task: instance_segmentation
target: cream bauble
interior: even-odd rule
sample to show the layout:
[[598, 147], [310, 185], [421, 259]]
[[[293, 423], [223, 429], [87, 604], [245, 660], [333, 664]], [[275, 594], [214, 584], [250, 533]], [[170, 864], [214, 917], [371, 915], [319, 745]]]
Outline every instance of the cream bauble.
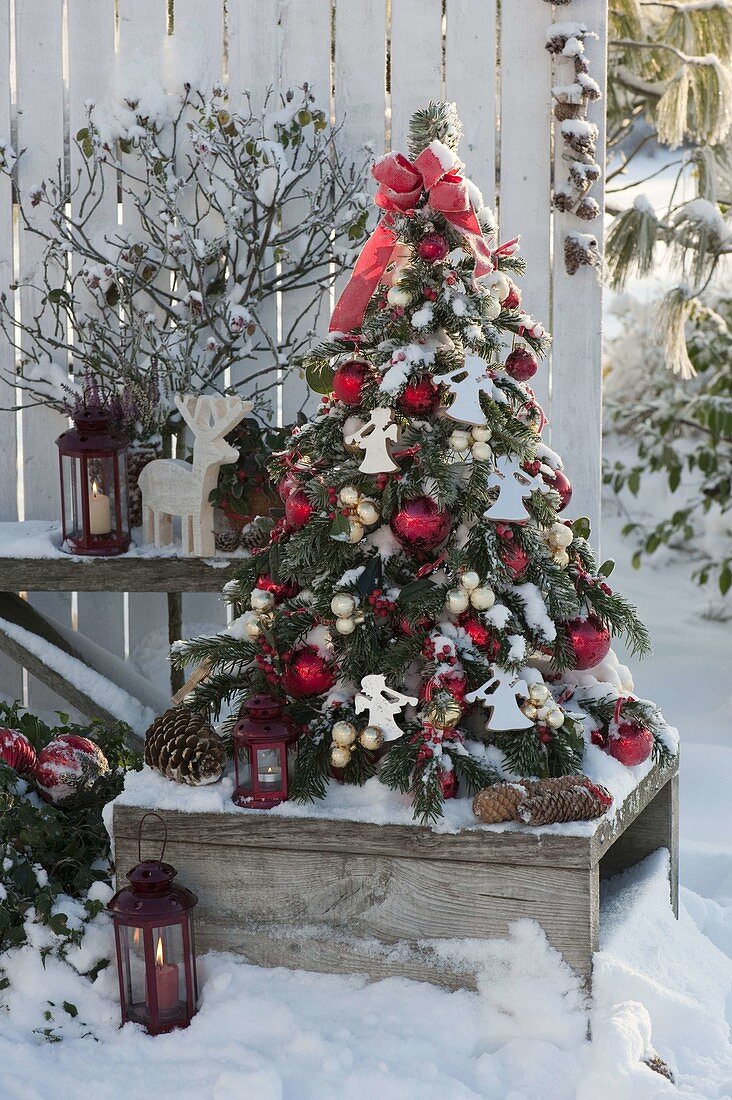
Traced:
[[459, 702], [455, 699], [451, 699], [442, 704], [435, 703], [430, 705], [426, 708], [424, 716], [426, 721], [432, 725], [441, 728], [454, 728], [461, 720], [463, 711]]
[[332, 598], [330, 606], [332, 612], [339, 618], [345, 618], [351, 616], [355, 610], [356, 604], [354, 599], [349, 593], [338, 593]]
[[244, 627], [244, 631], [247, 637], [251, 640], [255, 640], [259, 638], [262, 632], [262, 629], [257, 616], [254, 612], [250, 612], [245, 616]]
[[471, 592], [480, 586], [480, 578], [477, 572], [473, 571], [465, 571], [460, 578], [460, 584], [466, 591]]
[[487, 425], [485, 426], [473, 426], [470, 433], [473, 439], [477, 442], [488, 442], [492, 437], [492, 431]]
[[349, 617], [341, 617], [336, 619], [335, 628], [338, 633], [342, 635], [349, 635], [354, 632], [357, 624], [353, 618]]
[[275, 604], [274, 596], [271, 592], [258, 589], [254, 589], [251, 594], [250, 599], [251, 608], [255, 611], [260, 612], [266, 612], [271, 610]]
[[568, 527], [561, 523], [554, 523], [551, 529], [551, 538], [553, 543], [558, 547], [565, 550], [572, 542], [574, 537], [571, 528]]
[[465, 431], [458, 430], [452, 432], [448, 440], [449, 445], [453, 451], [460, 453], [465, 451], [469, 448], [471, 443], [469, 434]]
[[493, 293], [501, 303], [510, 294], [510, 284], [506, 276], [501, 271], [495, 271], [488, 275], [481, 278], [482, 284], [490, 288]]
[[488, 461], [492, 455], [492, 449], [486, 442], [476, 441], [471, 448], [471, 454], [475, 461]]
[[446, 606], [449, 611], [454, 614], [459, 614], [467, 610], [470, 603], [470, 598], [467, 592], [463, 589], [453, 589], [448, 591], [445, 601]]
[[485, 319], [489, 321], [495, 320], [501, 314], [501, 306], [498, 298], [493, 295], [489, 295], [482, 300], [481, 311]]
[[380, 513], [378, 508], [374, 501], [368, 498], [362, 498], [358, 503], [356, 510], [357, 518], [366, 526], [371, 526], [377, 523], [380, 517]]
[[346, 747], [351, 745], [355, 742], [357, 735], [356, 727], [347, 721], [338, 721], [333, 725], [332, 732], [332, 739], [335, 744], [342, 747]]
[[359, 491], [355, 486], [349, 485], [344, 485], [339, 492], [339, 499], [341, 503], [347, 507], [355, 507], [359, 502], [361, 495]]
[[550, 691], [544, 683], [534, 683], [529, 686], [529, 695], [533, 703], [543, 703], [550, 697]]
[[350, 518], [349, 521], [349, 537], [348, 541], [353, 544], [358, 543], [365, 536], [365, 529], [361, 523], [354, 519]]
[[550, 710], [546, 720], [548, 725], [553, 728], [559, 728], [564, 724], [565, 718], [564, 714], [560, 708], [557, 707]]
[[342, 746], [334, 745], [331, 750], [330, 759], [332, 765], [337, 768], [344, 768], [349, 764], [351, 757], [350, 749]]
[[526, 717], [532, 721], [536, 719], [537, 715], [537, 708], [533, 704], [529, 702], [522, 705], [521, 709], [523, 713]]
[[356, 416], [350, 416], [343, 422], [344, 447], [347, 453], [354, 455], [360, 453], [361, 449], [360, 442], [350, 443], [346, 443], [345, 439], [349, 438], [356, 434], [365, 425], [365, 421], [361, 418]]
[[397, 307], [406, 307], [412, 302], [412, 296], [408, 291], [399, 286], [392, 286], [388, 291], [387, 296], [387, 300], [390, 305]]
[[489, 586], [481, 586], [470, 592], [470, 604], [477, 610], [489, 610], [495, 604], [495, 593]]
[[568, 565], [570, 560], [566, 550], [556, 550], [553, 555], [553, 561], [561, 568], [566, 568]]
[[380, 728], [376, 726], [368, 726], [360, 733], [359, 740], [363, 748], [374, 751], [380, 748], [383, 743], [383, 734]]

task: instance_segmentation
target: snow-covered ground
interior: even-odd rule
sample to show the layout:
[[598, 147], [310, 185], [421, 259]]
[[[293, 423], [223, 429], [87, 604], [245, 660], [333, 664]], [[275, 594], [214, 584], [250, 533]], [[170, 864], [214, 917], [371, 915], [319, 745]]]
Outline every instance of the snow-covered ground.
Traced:
[[[49, 959], [44, 971], [37, 949], [24, 948], [11, 959], [10, 1012], [0, 1022], [0, 1097], [15, 1100], [75, 1100], [87, 1094], [91, 1080], [99, 1100], [144, 1092], [188, 1098], [275, 1100], [462, 1100], [477, 1098], [501, 1100], [643, 1100], [678, 1095], [708, 1100], [732, 1097], [732, 1049], [728, 1027], [732, 992], [732, 858], [726, 825], [731, 756], [728, 624], [701, 617], [705, 602], [677, 559], [654, 560], [637, 573], [629, 567], [630, 547], [618, 536], [622, 519], [607, 502], [603, 553], [619, 560], [613, 583], [637, 602], [656, 639], [656, 655], [635, 669], [637, 692], [658, 701], [682, 734], [682, 905], [678, 924], [670, 914], [664, 853], [610, 882], [605, 891], [591, 1018], [593, 1042], [586, 1039], [587, 1011], [577, 982], [534, 924], [518, 922], [509, 939], [485, 945], [480, 992], [450, 992], [399, 978], [368, 985], [361, 977], [259, 970], [230, 955], [207, 955], [201, 960], [202, 1006], [189, 1031], [151, 1039], [131, 1026], [119, 1031], [115, 973], [107, 969], [92, 986], [68, 966]], [[102, 922], [88, 933], [75, 964], [84, 971], [108, 949], [108, 930]], [[676, 1088], [642, 1062], [654, 1048], [676, 1073]], [[53, 1028], [63, 1042], [47, 1042], [42, 1028]], [[63, 1007], [64, 1000], [79, 1009], [74, 1018]]]

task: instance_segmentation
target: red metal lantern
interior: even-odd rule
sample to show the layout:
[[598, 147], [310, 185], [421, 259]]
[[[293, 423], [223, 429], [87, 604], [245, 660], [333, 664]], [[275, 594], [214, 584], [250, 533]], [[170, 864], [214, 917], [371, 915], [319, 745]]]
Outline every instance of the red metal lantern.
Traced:
[[105, 556], [124, 553], [130, 546], [129, 499], [126, 458], [129, 441], [123, 433], [112, 426], [109, 415], [101, 409], [74, 417], [74, 427], [61, 434], [58, 439], [63, 537], [62, 549], [72, 554]]
[[236, 784], [232, 801], [246, 808], [268, 809], [288, 799], [290, 751], [297, 738], [297, 733], [283, 715], [284, 703], [267, 695], [253, 695], [244, 705], [233, 733]]
[[[142, 1024], [149, 1033], [155, 1035], [188, 1026], [197, 1009], [198, 993], [192, 911], [198, 900], [195, 894], [183, 887], [172, 884], [177, 870], [162, 860], [168, 835], [165, 824], [158, 814], [146, 813], [141, 819], [138, 832], [138, 865], [126, 873], [131, 885], [118, 891], [110, 901], [107, 908], [113, 918], [120, 993], [122, 1024], [130, 1021]], [[141, 836], [144, 821], [149, 817], [157, 817], [166, 831], [159, 860], [141, 860]]]

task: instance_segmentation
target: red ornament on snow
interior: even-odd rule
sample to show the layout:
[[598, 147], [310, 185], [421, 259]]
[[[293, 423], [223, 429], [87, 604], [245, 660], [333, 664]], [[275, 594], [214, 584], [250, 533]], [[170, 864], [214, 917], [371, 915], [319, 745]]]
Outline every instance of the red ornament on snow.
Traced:
[[572, 487], [569, 480], [562, 470], [554, 470], [551, 475], [543, 473], [542, 478], [549, 487], [558, 493], [561, 502], [558, 510], [561, 512], [566, 508], [570, 501], [572, 496]]
[[611, 729], [606, 744], [605, 751], [625, 766], [632, 767], [644, 762], [650, 756], [653, 746], [653, 735], [649, 730], [633, 722], [622, 722], [616, 727]]
[[292, 528], [299, 529], [305, 526], [313, 515], [315, 510], [313, 505], [305, 493], [302, 489], [298, 489], [285, 500], [285, 517]]
[[404, 504], [391, 519], [390, 526], [394, 534], [404, 548], [415, 553], [423, 553], [435, 549], [449, 534], [451, 518], [447, 511], [440, 509], [436, 501], [427, 496], [420, 496]]
[[500, 552], [501, 560], [515, 581], [519, 579], [524, 575], [529, 564], [529, 559], [528, 555], [524, 549], [514, 542], [507, 541], [503, 546]]
[[408, 416], [422, 416], [433, 412], [439, 401], [439, 388], [428, 374], [421, 377], [410, 381], [396, 401], [398, 410]]
[[290, 470], [280, 481], [277, 488], [278, 494], [283, 502], [287, 501], [288, 497], [298, 489], [300, 484], [294, 473]]
[[521, 303], [521, 292], [518, 286], [512, 280], [507, 279], [509, 286], [509, 291], [507, 295], [501, 302], [503, 309], [508, 310], [517, 310]]
[[459, 618], [459, 624], [466, 632], [475, 646], [491, 658], [497, 656], [500, 648], [500, 642], [489, 627], [476, 617], [466, 614]]
[[36, 782], [46, 800], [55, 805], [60, 805], [90, 790], [98, 780], [109, 772], [109, 765], [100, 747], [94, 742], [84, 737], [73, 734], [61, 734], [46, 745], [40, 752], [35, 773]]
[[31, 774], [36, 769], [37, 754], [29, 741], [20, 731], [7, 728], [0, 728], [0, 760], [19, 774]]
[[354, 359], [341, 364], [335, 371], [333, 379], [333, 392], [336, 398], [343, 403], [350, 406], [360, 405], [364, 380], [369, 369], [369, 364], [365, 361]]
[[286, 693], [295, 698], [303, 698], [322, 695], [332, 687], [336, 679], [332, 664], [319, 654], [313, 646], [307, 646], [293, 652], [291, 659], [281, 678], [282, 685]]
[[284, 600], [292, 598], [300, 592], [300, 587], [296, 581], [277, 582], [268, 574], [264, 574], [257, 579], [256, 586], [258, 589], [272, 593], [277, 604]]
[[516, 381], [523, 382], [528, 380], [534, 376], [538, 368], [538, 362], [536, 358], [527, 348], [521, 347], [516, 347], [508, 356], [505, 362], [504, 367], [507, 373]]
[[454, 770], [448, 771], [441, 771], [438, 775], [443, 797], [446, 800], [456, 797], [458, 784], [456, 774]]
[[433, 263], [442, 261], [448, 255], [449, 249], [448, 242], [442, 234], [435, 232], [431, 232], [421, 239], [417, 247], [417, 252], [421, 259], [427, 263]]
[[605, 658], [610, 650], [611, 638], [608, 628], [594, 614], [585, 619], [575, 619], [566, 624], [570, 644], [574, 657], [573, 668], [577, 670], [586, 670], [592, 668]]

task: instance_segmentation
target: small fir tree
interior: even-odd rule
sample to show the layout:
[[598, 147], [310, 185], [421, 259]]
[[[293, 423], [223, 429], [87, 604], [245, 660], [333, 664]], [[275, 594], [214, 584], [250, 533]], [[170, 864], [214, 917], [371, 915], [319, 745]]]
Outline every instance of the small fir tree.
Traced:
[[504, 774], [554, 776], [581, 770], [586, 731], [602, 741], [621, 723], [642, 731], [661, 757], [669, 753], [659, 712], [619, 689], [579, 690], [576, 669], [588, 669], [608, 655], [611, 634], [624, 634], [638, 654], [648, 650], [648, 638], [632, 607], [606, 584], [609, 562], [598, 570], [587, 542], [588, 523], [558, 518], [570, 492], [559, 458], [542, 443], [543, 414], [528, 384], [549, 341], [541, 325], [524, 311], [514, 278], [524, 267], [513, 249], [490, 242], [492, 221], [475, 187], [462, 177], [456, 150], [461, 130], [452, 104], [432, 105], [412, 118], [410, 160], [391, 153], [373, 167], [383, 218], [365, 248], [331, 321], [331, 338], [312, 351], [307, 364], [310, 385], [324, 396], [316, 417], [292, 431], [288, 448], [274, 457], [272, 473], [286, 507], [268, 546], [246, 561], [224, 591], [237, 616], [225, 635], [178, 644], [175, 662], [209, 661], [209, 676], [192, 694], [191, 705], [237, 709], [250, 694], [262, 691], [286, 696], [290, 715], [301, 729], [294, 796], [323, 797], [331, 770], [347, 782], [362, 783], [377, 771], [384, 784], [412, 795], [416, 817], [433, 821], [458, 785], [467, 794]]

